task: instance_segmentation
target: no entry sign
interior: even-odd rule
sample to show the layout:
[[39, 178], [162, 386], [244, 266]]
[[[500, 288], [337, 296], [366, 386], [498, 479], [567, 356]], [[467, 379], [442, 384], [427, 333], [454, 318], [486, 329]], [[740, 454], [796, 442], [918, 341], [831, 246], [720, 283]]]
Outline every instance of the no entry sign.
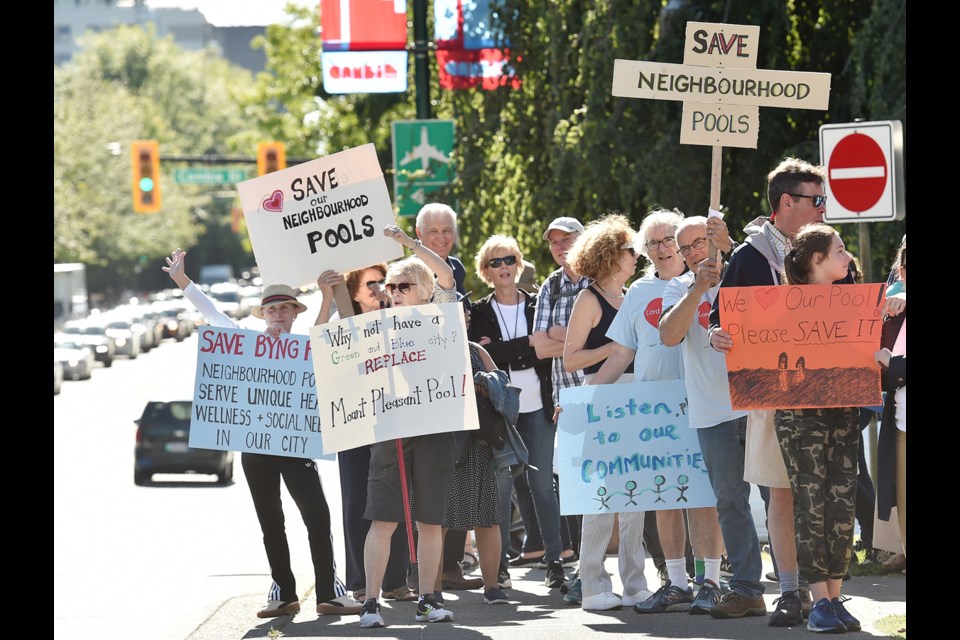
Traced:
[[890, 221], [903, 218], [905, 212], [903, 186], [902, 155], [902, 127], [899, 121], [823, 125], [820, 130], [821, 163], [827, 170], [826, 192], [830, 196], [824, 221], [838, 223], [851, 222]]

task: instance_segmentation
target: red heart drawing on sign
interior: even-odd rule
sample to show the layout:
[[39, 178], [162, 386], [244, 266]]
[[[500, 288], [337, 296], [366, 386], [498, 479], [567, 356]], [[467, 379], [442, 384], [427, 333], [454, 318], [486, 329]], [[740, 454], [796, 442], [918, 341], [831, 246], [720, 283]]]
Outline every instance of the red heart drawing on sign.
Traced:
[[712, 307], [710, 303], [705, 301], [699, 305], [698, 310], [698, 317], [700, 325], [705, 329], [708, 329], [709, 319], [709, 315]]
[[754, 296], [755, 300], [766, 310], [776, 302], [779, 296], [778, 289], [777, 287], [764, 288], [766, 289], [759, 288], [755, 291]]
[[281, 212], [283, 207], [283, 193], [279, 190], [275, 190], [270, 197], [264, 199], [261, 204], [262, 208], [268, 211], [277, 212]]
[[647, 306], [644, 313], [645, 319], [655, 328], [657, 328], [659, 323], [659, 319], [662, 309], [662, 298], [654, 298]]

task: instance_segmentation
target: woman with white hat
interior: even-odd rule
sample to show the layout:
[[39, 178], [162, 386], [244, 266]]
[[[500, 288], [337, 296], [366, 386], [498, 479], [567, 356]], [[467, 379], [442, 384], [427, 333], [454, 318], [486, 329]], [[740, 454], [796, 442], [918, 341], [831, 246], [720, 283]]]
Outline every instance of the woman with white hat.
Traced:
[[[300, 608], [285, 530], [280, 490], [281, 478], [296, 503], [307, 529], [316, 579], [317, 614], [359, 614], [361, 606], [348, 597], [346, 588], [336, 574], [330, 527], [330, 514], [314, 460], [244, 452], [241, 456], [242, 468], [249, 487], [263, 535], [264, 544], [273, 580], [266, 606], [256, 614], [260, 619], [298, 613]], [[265, 287], [260, 305], [251, 310], [252, 316], [266, 321], [265, 333], [276, 339], [282, 333], [290, 333], [295, 318], [308, 308], [296, 299], [296, 291], [287, 285], [276, 284]], [[238, 328], [236, 322], [216, 309], [215, 305], [185, 274], [185, 252], [177, 248], [166, 258], [167, 266], [162, 267], [212, 326]]]

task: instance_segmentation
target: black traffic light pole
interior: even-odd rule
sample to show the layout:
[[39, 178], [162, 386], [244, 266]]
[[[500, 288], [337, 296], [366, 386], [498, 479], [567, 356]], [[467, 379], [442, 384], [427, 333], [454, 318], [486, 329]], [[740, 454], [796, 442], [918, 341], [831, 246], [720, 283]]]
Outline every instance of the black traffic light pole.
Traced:
[[414, 54], [416, 102], [416, 109], [417, 119], [428, 119], [432, 118], [430, 102], [430, 92], [429, 83], [430, 79], [428, 54], [432, 49], [427, 36], [427, 0], [414, 0], [414, 14], [413, 18], [414, 34], [414, 45], [412, 50]]

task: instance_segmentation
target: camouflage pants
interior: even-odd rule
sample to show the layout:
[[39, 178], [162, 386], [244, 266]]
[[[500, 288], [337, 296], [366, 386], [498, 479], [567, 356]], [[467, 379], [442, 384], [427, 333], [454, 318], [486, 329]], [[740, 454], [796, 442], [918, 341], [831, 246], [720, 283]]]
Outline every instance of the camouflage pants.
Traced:
[[832, 408], [828, 409], [776, 410], [775, 424], [794, 498], [795, 531], [800, 572], [810, 583], [843, 578], [851, 558], [855, 513], [855, 499], [860, 437], [858, 408]]

